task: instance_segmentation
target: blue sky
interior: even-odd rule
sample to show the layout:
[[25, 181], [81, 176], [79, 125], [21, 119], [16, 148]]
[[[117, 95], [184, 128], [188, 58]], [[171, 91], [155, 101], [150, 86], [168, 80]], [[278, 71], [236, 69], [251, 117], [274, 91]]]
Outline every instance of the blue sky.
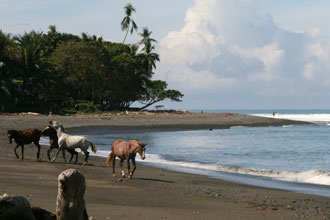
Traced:
[[[107, 40], [121, 42], [124, 36], [119, 24], [124, 16], [124, 6], [130, 2], [136, 9], [133, 18], [140, 28], [147, 27], [153, 31], [153, 37], [158, 40], [157, 51], [160, 55], [161, 61], [157, 67], [155, 79], [167, 80], [170, 88], [181, 90], [185, 95], [182, 103], [165, 102], [166, 108], [185, 109], [264, 109], [293, 108], [330, 108], [330, 34], [329, 15], [330, 2], [325, 0], [168, 0], [164, 1], [142, 0], [78, 0], [53, 0], [49, 1], [35, 0], [0, 0], [0, 27], [5, 33], [20, 34], [32, 30], [47, 31], [49, 25], [56, 25], [58, 30], [79, 35], [83, 32], [100, 36]], [[137, 34], [129, 36], [127, 42], [136, 43], [139, 39]]]

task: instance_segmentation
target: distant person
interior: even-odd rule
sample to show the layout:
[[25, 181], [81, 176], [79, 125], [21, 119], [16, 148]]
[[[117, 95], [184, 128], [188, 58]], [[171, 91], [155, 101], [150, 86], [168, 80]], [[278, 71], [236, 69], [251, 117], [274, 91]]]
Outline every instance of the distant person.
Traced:
[[273, 112], [273, 117], [275, 117], [275, 114], [277, 113]]

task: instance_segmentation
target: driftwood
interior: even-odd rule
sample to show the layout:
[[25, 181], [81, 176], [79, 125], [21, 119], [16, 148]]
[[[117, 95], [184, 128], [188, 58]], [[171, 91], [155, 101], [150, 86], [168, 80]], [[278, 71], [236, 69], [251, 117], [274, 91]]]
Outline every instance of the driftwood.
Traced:
[[18, 220], [16, 219], [25, 220], [36, 220], [34, 217], [30, 204], [27, 199], [21, 196], [17, 195], [11, 195], [5, 194], [2, 196], [0, 196], [0, 219], [13, 220]]
[[88, 220], [87, 210], [86, 212], [84, 197], [85, 189], [85, 179], [83, 175], [78, 171], [74, 169], [69, 169], [64, 171], [59, 175], [58, 180], [58, 191], [56, 207], [56, 214], [57, 220]]

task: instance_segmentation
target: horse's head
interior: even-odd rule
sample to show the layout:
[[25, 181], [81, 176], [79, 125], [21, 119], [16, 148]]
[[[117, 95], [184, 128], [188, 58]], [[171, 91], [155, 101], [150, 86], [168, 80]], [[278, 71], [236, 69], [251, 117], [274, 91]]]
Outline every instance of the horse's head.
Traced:
[[139, 146], [140, 146], [138, 152], [142, 159], [143, 161], [145, 158], [145, 146], [147, 145], [141, 142], [138, 142]]
[[41, 131], [42, 133], [42, 135], [49, 136], [53, 133], [51, 132], [55, 132], [56, 134], [56, 131], [53, 127], [49, 125], [50, 126], [48, 126]]
[[10, 144], [12, 143], [12, 139], [16, 136], [14, 135], [18, 132], [15, 130], [8, 130], [7, 134], [8, 138], [9, 145]]
[[[49, 121], [49, 124], [56, 129], [58, 129], [61, 125], [59, 122], [55, 121]], [[63, 126], [62, 125], [62, 127], [63, 127]]]

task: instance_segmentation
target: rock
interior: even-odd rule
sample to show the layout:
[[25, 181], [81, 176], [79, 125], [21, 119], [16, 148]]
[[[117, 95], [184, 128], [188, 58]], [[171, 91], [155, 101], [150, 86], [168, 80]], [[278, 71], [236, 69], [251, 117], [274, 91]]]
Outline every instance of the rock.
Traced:
[[0, 197], [0, 219], [13, 220], [18, 220], [16, 219], [23, 220], [36, 220], [33, 215], [33, 213], [30, 204], [27, 199], [21, 196], [17, 195], [12, 195], [4, 194], [4, 195]]
[[32, 207], [32, 211], [34, 216], [36, 220], [56, 220], [56, 215], [48, 211], [38, 207]]

